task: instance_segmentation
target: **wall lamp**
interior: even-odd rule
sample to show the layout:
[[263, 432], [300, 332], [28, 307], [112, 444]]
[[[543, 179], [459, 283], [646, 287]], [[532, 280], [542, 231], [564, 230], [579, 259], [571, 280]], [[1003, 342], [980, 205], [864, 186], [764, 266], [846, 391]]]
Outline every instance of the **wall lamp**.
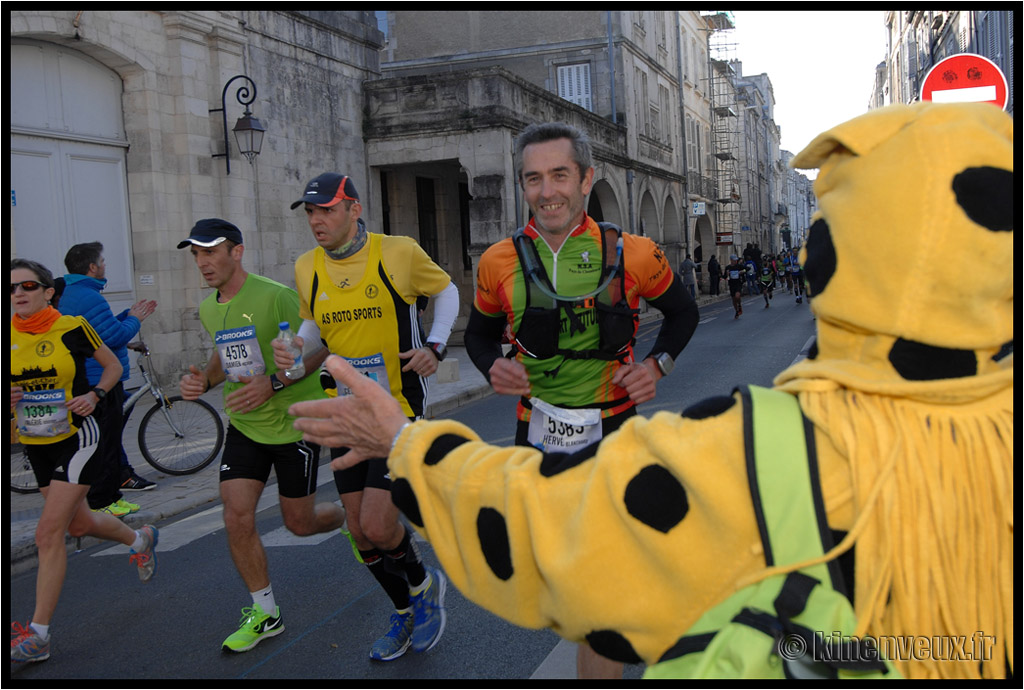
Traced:
[[229, 143], [226, 110], [226, 96], [231, 84], [238, 79], [242, 79], [246, 82], [239, 87], [235, 95], [239, 103], [246, 107], [242, 117], [238, 119], [233, 129], [240, 152], [252, 164], [255, 156], [259, 155], [265, 130], [258, 119], [254, 117], [248, 107], [256, 99], [256, 85], [247, 75], [236, 75], [227, 82], [222, 90], [221, 107], [216, 109], [210, 109], [209, 112], [222, 112], [225, 152], [221, 154], [213, 154], [212, 158], [225, 157], [227, 174], [230, 175]]

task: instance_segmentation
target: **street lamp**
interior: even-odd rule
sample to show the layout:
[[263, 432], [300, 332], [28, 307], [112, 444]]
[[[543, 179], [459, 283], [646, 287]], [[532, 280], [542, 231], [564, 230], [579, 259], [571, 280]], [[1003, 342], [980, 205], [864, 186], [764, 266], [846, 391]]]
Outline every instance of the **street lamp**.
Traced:
[[228, 135], [226, 109], [226, 95], [230, 86], [235, 80], [242, 79], [247, 83], [240, 86], [235, 95], [239, 103], [246, 107], [242, 117], [238, 119], [233, 129], [238, 147], [243, 156], [252, 164], [255, 156], [259, 155], [265, 130], [258, 119], [254, 117], [248, 107], [256, 98], [256, 85], [247, 75], [236, 75], [227, 82], [222, 90], [221, 107], [216, 109], [210, 109], [209, 112], [222, 112], [224, 139], [224, 154], [212, 154], [212, 158], [225, 157], [227, 174], [230, 175], [229, 139]]

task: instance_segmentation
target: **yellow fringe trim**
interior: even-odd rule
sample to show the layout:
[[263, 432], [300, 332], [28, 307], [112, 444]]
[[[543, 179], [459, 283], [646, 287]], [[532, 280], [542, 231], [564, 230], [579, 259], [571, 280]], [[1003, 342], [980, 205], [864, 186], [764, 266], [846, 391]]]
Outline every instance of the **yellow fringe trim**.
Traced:
[[[845, 456], [849, 458], [857, 518], [843, 541], [820, 558], [765, 570], [739, 584], [740, 588], [769, 577], [834, 559], [856, 544], [856, 636], [898, 637], [905, 642], [928, 637], [930, 653], [911, 659], [893, 659], [899, 671], [909, 678], [1003, 678], [1014, 663], [1013, 444], [1012, 386], [1006, 394], [965, 406], [939, 406], [906, 399], [863, 394], [821, 381], [801, 380], [781, 387], [798, 390], [802, 410]], [[963, 648], [953, 642], [966, 639]]]

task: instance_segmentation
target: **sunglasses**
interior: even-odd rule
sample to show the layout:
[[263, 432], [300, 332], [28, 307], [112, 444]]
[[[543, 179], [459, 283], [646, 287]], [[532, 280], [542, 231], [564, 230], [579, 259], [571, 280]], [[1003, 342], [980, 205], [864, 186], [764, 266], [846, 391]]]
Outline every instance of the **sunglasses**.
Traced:
[[50, 287], [40, 282], [29, 280], [13, 283], [11, 284], [10, 289], [11, 294], [15, 293], [17, 288], [21, 287], [24, 292], [33, 292], [42, 288]]

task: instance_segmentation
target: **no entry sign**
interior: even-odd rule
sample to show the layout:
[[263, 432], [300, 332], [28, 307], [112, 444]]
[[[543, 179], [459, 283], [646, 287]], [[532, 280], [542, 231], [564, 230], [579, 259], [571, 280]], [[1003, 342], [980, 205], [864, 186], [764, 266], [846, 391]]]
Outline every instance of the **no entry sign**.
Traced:
[[996, 64], [981, 55], [965, 53], [951, 56], [934, 65], [926, 76], [921, 89], [921, 100], [939, 103], [964, 102], [991, 102], [1004, 110], [1006, 106], [1008, 90], [1005, 76]]

